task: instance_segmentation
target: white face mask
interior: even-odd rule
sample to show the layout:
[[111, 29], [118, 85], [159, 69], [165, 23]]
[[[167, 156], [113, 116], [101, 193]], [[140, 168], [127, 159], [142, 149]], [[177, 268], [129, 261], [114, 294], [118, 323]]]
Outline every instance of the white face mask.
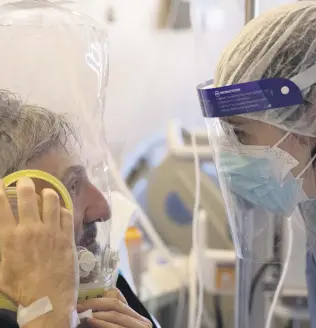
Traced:
[[221, 145], [221, 149], [219, 159], [219, 172], [227, 176], [228, 186], [233, 192], [255, 205], [258, 205], [272, 212], [286, 215], [290, 215], [298, 204], [309, 199], [302, 187], [304, 181], [301, 177], [311, 164], [315, 157], [315, 155], [311, 160], [297, 177], [294, 177], [291, 170], [298, 165], [298, 161], [285, 151], [278, 147], [288, 136], [291, 133], [287, 133], [280, 141], [272, 147], [266, 146], [246, 146], [241, 144], [236, 148], [226, 145]]
[[[220, 149], [226, 151], [255, 158], [264, 158], [268, 159], [271, 164], [271, 168], [274, 176], [279, 183], [282, 183], [289, 172], [300, 163], [291, 155], [289, 153], [278, 147], [290, 134], [288, 131], [274, 146], [243, 145], [238, 140], [238, 147], [234, 148], [233, 146], [226, 144], [221, 143]], [[269, 169], [269, 175], [271, 172]]]

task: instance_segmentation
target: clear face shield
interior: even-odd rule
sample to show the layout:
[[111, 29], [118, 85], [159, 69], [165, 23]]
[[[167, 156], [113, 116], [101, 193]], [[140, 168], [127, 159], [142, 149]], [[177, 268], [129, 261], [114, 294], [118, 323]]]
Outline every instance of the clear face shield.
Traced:
[[[107, 37], [104, 29], [89, 18], [65, 9], [62, 2], [23, 1], [18, 3], [7, 4], [0, 7], [0, 37], [3, 48], [0, 66], [2, 73], [0, 79], [0, 107], [8, 109], [0, 112], [0, 125], [2, 130], [0, 143], [6, 154], [12, 154], [12, 160], [4, 160], [5, 155], [1, 155], [3, 165], [0, 169], [2, 177], [24, 169], [33, 178], [38, 194], [45, 188], [53, 188], [60, 194], [63, 205], [67, 202], [60, 192], [60, 184], [65, 188], [65, 193], [70, 197], [73, 209], [75, 234], [79, 265], [80, 283], [79, 299], [102, 296], [106, 287], [110, 287], [112, 283], [112, 275], [118, 261], [117, 254], [111, 251], [110, 234], [111, 219], [106, 153], [104, 108], [108, 71], [108, 58]], [[55, 185], [50, 175], [58, 181]]]
[[[245, 260], [264, 263], [269, 259], [274, 258], [278, 262], [283, 243], [279, 238], [284, 228], [285, 219], [290, 218], [297, 206], [310, 199], [306, 191], [314, 189], [314, 178], [310, 161], [303, 163], [297, 158], [290, 154], [294, 152], [298, 154], [302, 150], [310, 151], [310, 143], [304, 144], [289, 133], [284, 132], [264, 123], [240, 117], [224, 118], [208, 122], [208, 130], [214, 153], [214, 157], [230, 223], [231, 230], [237, 256]], [[244, 143], [247, 139], [251, 140], [261, 136], [263, 140], [262, 144], [251, 144]], [[302, 225], [298, 229], [305, 229], [303, 222], [295, 222]], [[282, 147], [286, 147], [287, 151]]]
[[[263, 301], [255, 302], [259, 307], [253, 305], [254, 282], [258, 273], [264, 267], [275, 266], [281, 269], [278, 283], [268, 288], [268, 294], [275, 290], [275, 300], [280, 294], [289, 266], [294, 264], [293, 271], [298, 258], [305, 258], [305, 245], [297, 252], [293, 243], [293, 234], [299, 233], [297, 239], [308, 234], [305, 223], [302, 217], [294, 219], [296, 211], [306, 202], [316, 198], [316, 190], [314, 170], [316, 140], [305, 133], [312, 122], [309, 111], [314, 106], [306, 102], [306, 96], [315, 81], [316, 65], [289, 80], [281, 78], [268, 79], [215, 88], [212, 81], [198, 86], [198, 92], [201, 106], [207, 126], [209, 138], [228, 215], [230, 228], [239, 265], [236, 290], [238, 302], [235, 327], [251, 327], [255, 323], [250, 323], [251, 308], [255, 307], [262, 314], [263, 324], [268, 311], [262, 311]], [[288, 115], [287, 120], [300, 119], [301, 131], [282, 130], [283, 114]], [[307, 243], [308, 247], [315, 245], [315, 235]], [[298, 112], [301, 107], [306, 111], [306, 115]], [[254, 320], [258, 320], [258, 312], [255, 313]], [[269, 313], [268, 318], [271, 319], [274, 312]]]
[[[303, 95], [300, 89], [305, 87], [305, 82], [301, 82], [309, 72], [305, 71], [291, 81], [284, 79], [269, 79], [218, 88], [212, 87], [212, 81], [198, 87], [200, 101], [207, 125], [209, 137], [212, 148], [223, 195], [228, 213], [233, 240], [238, 257], [247, 260], [259, 262], [265, 262], [268, 257], [277, 258], [280, 250], [281, 244], [277, 237], [284, 223], [284, 218], [290, 218], [298, 205], [316, 196], [313, 168], [312, 164], [315, 158], [313, 152], [315, 147], [308, 136], [300, 136], [294, 132], [284, 130], [263, 120], [256, 119], [256, 114], [265, 111], [275, 111], [279, 108], [298, 106], [303, 103]], [[270, 243], [270, 254], [266, 253], [267, 247], [255, 247], [262, 235], [266, 237], [260, 241]], [[305, 127], [309, 124], [306, 116]]]

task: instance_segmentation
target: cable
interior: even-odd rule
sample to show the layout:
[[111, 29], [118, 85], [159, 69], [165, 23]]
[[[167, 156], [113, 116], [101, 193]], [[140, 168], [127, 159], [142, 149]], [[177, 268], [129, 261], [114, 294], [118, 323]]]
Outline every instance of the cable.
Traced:
[[256, 288], [256, 287], [260, 280], [263, 275], [270, 266], [276, 266], [275, 259], [271, 259], [271, 260], [263, 264], [259, 269], [255, 275], [251, 283], [251, 286], [249, 299], [248, 304], [249, 314], [251, 313], [252, 309], [254, 295]]
[[193, 252], [197, 259], [196, 264], [196, 270], [198, 278], [198, 283], [199, 287], [198, 290], [198, 294], [196, 314], [195, 326], [189, 328], [200, 328], [202, 323], [204, 295], [203, 277], [202, 266], [201, 250], [199, 246], [200, 237], [199, 224], [199, 218], [200, 196], [200, 189], [201, 185], [200, 178], [200, 167], [195, 134], [191, 134], [194, 159], [195, 177], [195, 197], [193, 215]]
[[216, 319], [216, 328], [224, 328], [223, 319], [221, 308], [220, 295], [215, 295], [214, 300], [215, 317]]
[[266, 321], [265, 328], [270, 328], [275, 308], [283, 286], [289, 266], [292, 251], [293, 245], [293, 232], [291, 218], [287, 218], [286, 222], [287, 222], [288, 229], [289, 235], [289, 243], [286, 255], [285, 261], [280, 279], [277, 288], [273, 297], [272, 303], [269, 310], [268, 316]]
[[178, 303], [177, 306], [175, 319], [175, 323], [174, 327], [176, 328], [180, 328], [184, 326], [182, 325], [183, 317], [183, 312], [185, 308], [186, 292], [187, 289], [185, 284], [183, 283], [180, 288], [179, 291]]
[[216, 327], [213, 316], [212, 317], [210, 313], [209, 313], [207, 309], [204, 309], [203, 314], [203, 325], [204, 323], [205, 327], [212, 328]]
[[193, 251], [191, 257], [190, 255], [189, 270], [189, 302], [188, 309], [189, 313], [188, 320], [188, 328], [192, 328], [195, 327], [196, 319], [197, 299], [197, 282], [196, 275], [197, 277], [196, 270], [196, 260], [194, 256], [194, 252]]

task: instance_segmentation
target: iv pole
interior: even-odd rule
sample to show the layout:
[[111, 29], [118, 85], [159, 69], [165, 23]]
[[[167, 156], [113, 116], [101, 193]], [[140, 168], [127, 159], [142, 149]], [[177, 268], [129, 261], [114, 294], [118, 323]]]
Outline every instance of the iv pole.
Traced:
[[245, 0], [245, 24], [246, 24], [250, 21], [255, 17], [255, 14], [256, 0]]

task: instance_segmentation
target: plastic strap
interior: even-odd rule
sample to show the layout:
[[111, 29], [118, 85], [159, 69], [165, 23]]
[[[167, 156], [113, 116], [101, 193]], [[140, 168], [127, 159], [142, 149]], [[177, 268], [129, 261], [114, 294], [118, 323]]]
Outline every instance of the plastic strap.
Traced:
[[299, 87], [301, 91], [302, 91], [310, 87], [316, 83], [316, 65], [314, 65], [302, 72], [297, 74], [297, 75], [290, 79], [293, 82]]
[[19, 305], [17, 313], [17, 322], [20, 327], [21, 327], [33, 320], [53, 310], [52, 304], [51, 303], [48, 297], [44, 297], [40, 299], [31, 304], [30, 306], [26, 307]]
[[[316, 83], [316, 64], [314, 65], [313, 65], [307, 69], [299, 73], [290, 79], [293, 82], [298, 86], [301, 91], [303, 91]], [[214, 87], [213, 82], [214, 84], [214, 79], [212, 79], [198, 85], [196, 89], [213, 89]]]

